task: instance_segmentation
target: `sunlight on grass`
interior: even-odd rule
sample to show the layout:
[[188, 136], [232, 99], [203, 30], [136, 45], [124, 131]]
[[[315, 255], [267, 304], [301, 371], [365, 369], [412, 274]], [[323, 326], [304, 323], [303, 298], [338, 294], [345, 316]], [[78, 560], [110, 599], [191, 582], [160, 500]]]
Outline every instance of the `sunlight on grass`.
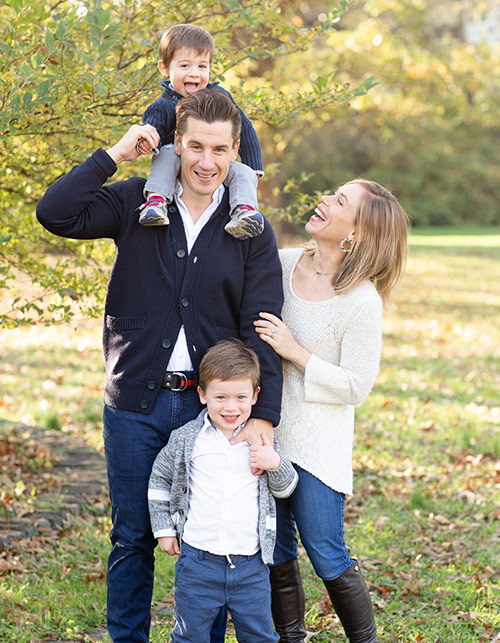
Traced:
[[[354, 459], [355, 494], [346, 505], [346, 538], [352, 553], [361, 560], [374, 602], [381, 641], [410, 643], [459, 641], [466, 643], [492, 641], [500, 630], [500, 617], [495, 607], [500, 601], [495, 565], [498, 554], [498, 511], [500, 464], [500, 353], [500, 234], [492, 228], [475, 235], [463, 230], [415, 231], [411, 239], [407, 274], [397, 301], [398, 309], [385, 317], [383, 354], [380, 373], [371, 396], [357, 410]], [[77, 435], [101, 450], [102, 393], [105, 377], [101, 353], [100, 319], [66, 326], [4, 330], [0, 336], [0, 417], [30, 424], [40, 424]], [[16, 555], [23, 570], [4, 576], [0, 597], [0, 640], [24, 642], [46, 640], [47, 636], [85, 640], [85, 635], [105, 625], [105, 584], [103, 579], [109, 522], [104, 515], [90, 515], [57, 538], [20, 544]], [[304, 555], [301, 560], [307, 599], [307, 627], [316, 633], [311, 643], [338, 643], [346, 639], [321, 585]], [[158, 551], [151, 643], [167, 641], [172, 623], [173, 559]]]

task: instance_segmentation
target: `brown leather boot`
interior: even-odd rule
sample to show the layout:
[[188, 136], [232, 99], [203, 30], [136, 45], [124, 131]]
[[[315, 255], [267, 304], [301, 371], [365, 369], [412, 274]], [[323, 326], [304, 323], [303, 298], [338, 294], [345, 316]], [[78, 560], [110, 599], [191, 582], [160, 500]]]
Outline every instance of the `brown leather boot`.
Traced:
[[297, 559], [275, 566], [270, 566], [271, 593], [272, 601], [271, 609], [275, 628], [280, 637], [280, 643], [304, 643], [307, 633], [304, 620], [305, 606], [305, 598]]
[[348, 639], [352, 643], [378, 643], [371, 599], [358, 562], [356, 560], [338, 579], [323, 581], [335, 610], [343, 626]]

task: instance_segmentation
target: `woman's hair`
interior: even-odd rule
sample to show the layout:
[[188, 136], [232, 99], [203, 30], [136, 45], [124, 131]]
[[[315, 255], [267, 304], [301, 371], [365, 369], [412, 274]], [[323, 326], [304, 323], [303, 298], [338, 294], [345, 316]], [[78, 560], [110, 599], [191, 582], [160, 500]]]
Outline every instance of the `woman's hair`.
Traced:
[[161, 37], [158, 50], [159, 56], [167, 68], [178, 49], [184, 48], [193, 50], [201, 55], [207, 53], [211, 63], [215, 50], [215, 43], [211, 34], [201, 27], [193, 24], [175, 24], [168, 29]]
[[254, 391], [258, 388], [260, 380], [260, 368], [259, 359], [254, 350], [244, 345], [242, 341], [236, 338], [229, 340], [224, 340], [219, 342], [207, 350], [201, 361], [199, 369], [199, 386], [204, 392], [212, 380], [217, 379], [224, 381], [250, 379]]
[[[356, 233], [354, 242], [337, 272], [332, 276], [332, 284], [338, 294], [349, 292], [365, 280], [372, 281], [381, 297], [385, 308], [391, 308], [390, 295], [402, 278], [406, 263], [409, 218], [394, 195], [378, 183], [362, 179], [357, 179], [346, 183], [359, 185], [365, 189], [359, 201], [355, 217]], [[317, 248], [314, 241], [306, 246], [306, 254], [313, 255]]]

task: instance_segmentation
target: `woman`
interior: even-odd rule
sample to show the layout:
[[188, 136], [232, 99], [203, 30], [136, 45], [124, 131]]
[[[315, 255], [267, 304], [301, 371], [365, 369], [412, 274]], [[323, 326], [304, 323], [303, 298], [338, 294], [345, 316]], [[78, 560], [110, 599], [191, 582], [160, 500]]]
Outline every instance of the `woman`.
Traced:
[[351, 643], [373, 643], [377, 640], [371, 600], [357, 561], [349, 556], [344, 540], [344, 500], [352, 491], [352, 455], [354, 406], [361, 403], [371, 390], [379, 368], [382, 330], [382, 307], [388, 305], [391, 292], [402, 276], [406, 257], [408, 217], [393, 195], [375, 182], [356, 180], [343, 185], [333, 196], [324, 196], [304, 229], [314, 238], [307, 249], [280, 250], [285, 298], [282, 321], [272, 314], [263, 313], [255, 325], [261, 339], [269, 344], [283, 358], [284, 380], [281, 423], [276, 430], [282, 451], [294, 464], [299, 475], [299, 483], [291, 497], [278, 501], [278, 533], [271, 576], [274, 621], [281, 642], [303, 642], [306, 635], [304, 620], [304, 596], [298, 567], [296, 528], [317, 575], [321, 578]]

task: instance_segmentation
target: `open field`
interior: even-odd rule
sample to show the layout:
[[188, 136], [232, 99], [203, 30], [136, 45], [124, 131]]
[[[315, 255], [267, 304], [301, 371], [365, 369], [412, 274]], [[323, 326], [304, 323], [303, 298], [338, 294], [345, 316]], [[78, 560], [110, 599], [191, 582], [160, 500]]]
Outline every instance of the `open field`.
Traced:
[[[355, 455], [355, 494], [347, 506], [346, 539], [363, 566], [372, 593], [381, 642], [473, 643], [500, 640], [500, 592], [498, 587], [500, 447], [500, 230], [419, 230], [412, 236], [407, 275], [397, 302], [399, 309], [385, 317], [382, 368], [373, 392], [357, 412]], [[15, 551], [0, 559], [10, 570], [0, 580], [0, 641], [15, 643], [42, 642], [61, 638], [88, 642], [105, 621], [105, 562], [109, 524], [105, 499], [61, 532], [19, 543]], [[65, 326], [4, 330], [0, 335], [0, 417], [74, 433], [98, 449], [102, 449], [100, 422], [104, 376], [100, 347], [100, 320], [92, 320]], [[334, 643], [346, 640], [317, 578], [304, 558], [308, 629], [315, 632], [313, 643]], [[158, 554], [152, 643], [168, 640], [171, 619], [173, 572], [172, 559]], [[25, 481], [0, 474], [0, 489], [10, 484], [20, 506], [29, 505], [37, 491], [33, 470]], [[35, 453], [27, 455], [50, 475], [50, 464]]]

